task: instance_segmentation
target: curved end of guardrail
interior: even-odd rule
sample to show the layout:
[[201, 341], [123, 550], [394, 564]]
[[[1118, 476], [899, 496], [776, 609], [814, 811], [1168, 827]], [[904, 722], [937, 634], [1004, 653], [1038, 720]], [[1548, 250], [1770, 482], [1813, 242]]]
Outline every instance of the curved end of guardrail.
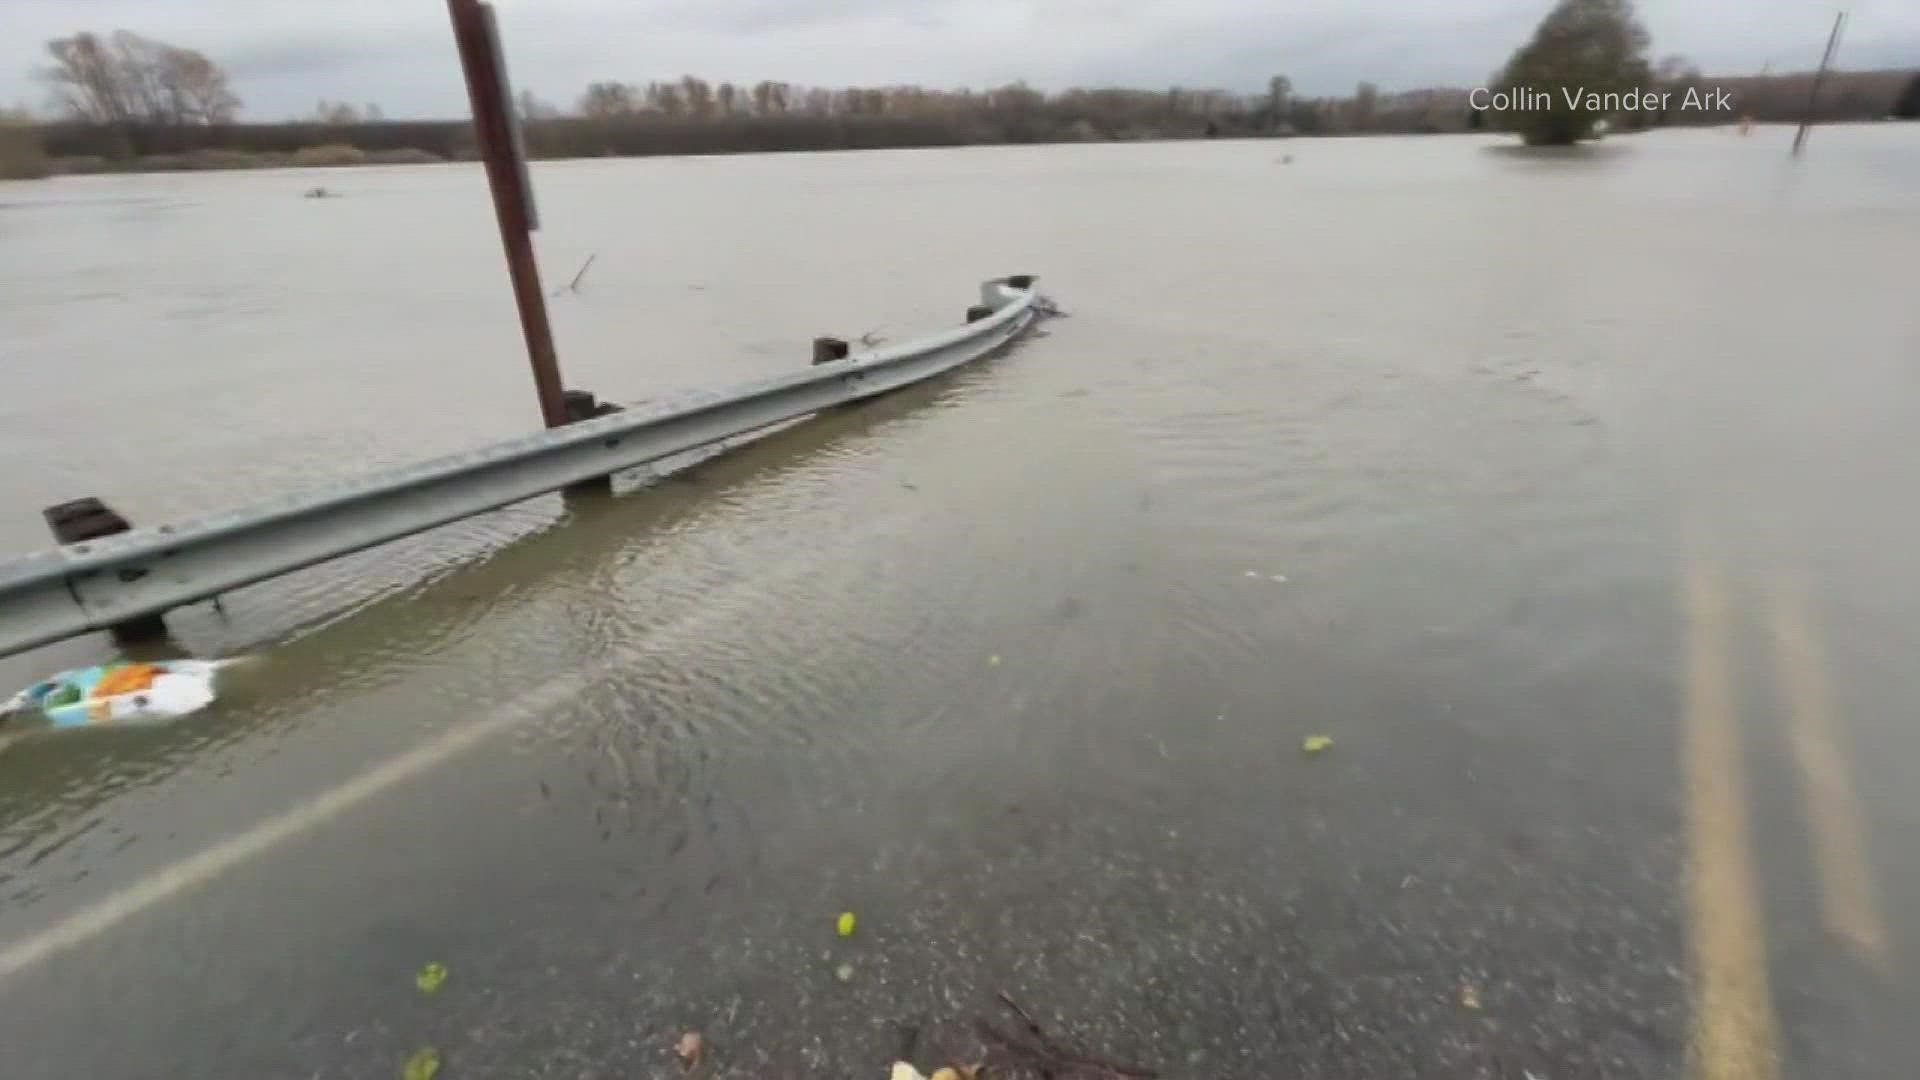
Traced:
[[990, 279], [982, 283], [980, 291], [982, 305], [995, 310], [1024, 301], [1030, 301], [1034, 298], [1038, 279], [1035, 275], [1022, 274]]

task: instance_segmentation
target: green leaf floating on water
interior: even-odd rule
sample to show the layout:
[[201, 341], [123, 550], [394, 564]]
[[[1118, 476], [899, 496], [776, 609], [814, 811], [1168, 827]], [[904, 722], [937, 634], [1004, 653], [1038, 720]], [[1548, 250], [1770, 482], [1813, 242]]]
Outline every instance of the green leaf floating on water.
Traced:
[[402, 1080], [434, 1080], [441, 1068], [441, 1059], [437, 1050], [431, 1047], [423, 1047], [407, 1059], [402, 1071]]
[[416, 977], [416, 985], [421, 992], [428, 994], [433, 994], [442, 986], [446, 979], [448, 974], [446, 967], [442, 964], [437, 962], [430, 962], [421, 968]]

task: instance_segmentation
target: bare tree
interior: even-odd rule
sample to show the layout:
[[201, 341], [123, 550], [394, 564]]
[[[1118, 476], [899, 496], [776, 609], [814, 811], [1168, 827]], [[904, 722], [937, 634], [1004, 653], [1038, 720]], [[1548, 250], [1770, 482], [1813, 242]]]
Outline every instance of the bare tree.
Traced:
[[1372, 82], [1362, 81], [1357, 85], [1353, 107], [1353, 122], [1357, 129], [1365, 130], [1373, 124], [1377, 109], [1379, 94], [1378, 86]]
[[58, 107], [73, 118], [98, 123], [118, 123], [133, 119], [133, 108], [115, 58], [102, 39], [88, 31], [71, 37], [51, 40], [46, 46], [55, 63], [39, 74], [51, 87]]
[[1653, 69], [1655, 82], [1663, 93], [1659, 113], [1651, 115], [1636, 112], [1627, 117], [1630, 127], [1643, 127], [1651, 123], [1666, 123], [1674, 119], [1674, 114], [1684, 109], [1692, 94], [1701, 84], [1703, 76], [1700, 68], [1683, 55], [1671, 54], [1660, 59]]
[[1024, 82], [1018, 82], [993, 89], [988, 92], [988, 107], [994, 110], [1018, 114], [1022, 114], [1032, 111], [1044, 102], [1044, 97]]
[[54, 64], [39, 74], [48, 83], [61, 110], [74, 119], [103, 124], [140, 123], [159, 125], [212, 124], [231, 122], [242, 104], [229, 87], [227, 74], [203, 54], [120, 29], [107, 38], [85, 32], [46, 43]]
[[201, 54], [190, 51], [178, 58], [181, 64], [179, 76], [185, 95], [198, 121], [208, 125], [233, 123], [242, 105], [241, 99], [230, 89], [226, 73]]
[[1275, 75], [1269, 80], [1268, 95], [1268, 103], [1276, 119], [1284, 118], [1289, 110], [1292, 89], [1290, 79], [1283, 75]]
[[685, 102], [677, 84], [655, 82], [648, 85], [646, 92], [646, 103], [648, 108], [670, 119], [677, 119], [685, 113]]
[[351, 125], [361, 122], [362, 117], [352, 104], [341, 102], [331, 102], [323, 99], [318, 102], [314, 114], [314, 119], [321, 124], [332, 125]]
[[590, 83], [579, 101], [578, 110], [585, 117], [603, 119], [630, 114], [638, 111], [638, 102], [634, 87], [624, 83], [608, 81]]
[[151, 47], [147, 53], [159, 69], [159, 83], [173, 123], [219, 124], [232, 122], [239, 109], [241, 101], [230, 89], [226, 73], [201, 52], [148, 41]]
[[558, 108], [539, 98], [532, 90], [523, 90], [516, 96], [516, 109], [521, 119], [528, 122], [552, 119], [558, 117], [560, 113]]
[[680, 82], [681, 91], [686, 105], [686, 112], [698, 121], [710, 118], [713, 111], [713, 99], [710, 85], [703, 80], [691, 75], [684, 75]]
[[1699, 68], [1683, 55], [1677, 54], [1670, 54], [1661, 58], [1653, 69], [1655, 79], [1663, 83], [1672, 82], [1685, 78], [1699, 78], [1701, 73]]

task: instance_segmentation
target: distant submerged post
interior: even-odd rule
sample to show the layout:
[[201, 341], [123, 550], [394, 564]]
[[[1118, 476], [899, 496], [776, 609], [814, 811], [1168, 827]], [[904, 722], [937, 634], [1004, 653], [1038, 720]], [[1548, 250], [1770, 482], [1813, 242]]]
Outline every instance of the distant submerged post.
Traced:
[[1815, 74], [1810, 91], [1805, 113], [1796, 133], [1792, 148], [1792, 155], [1797, 156], [1802, 152], [1805, 140], [1813, 121], [1818, 95], [1830, 65], [1835, 55], [1846, 14], [1845, 10], [1838, 12], [1818, 69]]
[[530, 234], [538, 225], [519, 126], [514, 110], [493, 8], [482, 0], [446, 0], [469, 95], [478, 149], [484, 162], [544, 422], [551, 429], [570, 422]]

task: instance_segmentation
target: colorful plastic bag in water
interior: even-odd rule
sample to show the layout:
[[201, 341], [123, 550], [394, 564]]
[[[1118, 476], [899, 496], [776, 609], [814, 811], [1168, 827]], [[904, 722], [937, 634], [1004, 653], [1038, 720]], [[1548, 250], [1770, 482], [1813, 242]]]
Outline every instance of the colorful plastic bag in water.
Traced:
[[135, 723], [171, 719], [197, 711], [214, 701], [216, 672], [234, 661], [179, 660], [150, 663], [103, 665], [65, 671], [31, 687], [0, 706], [0, 718], [16, 712], [38, 712], [56, 727], [74, 727], [108, 723]]

